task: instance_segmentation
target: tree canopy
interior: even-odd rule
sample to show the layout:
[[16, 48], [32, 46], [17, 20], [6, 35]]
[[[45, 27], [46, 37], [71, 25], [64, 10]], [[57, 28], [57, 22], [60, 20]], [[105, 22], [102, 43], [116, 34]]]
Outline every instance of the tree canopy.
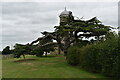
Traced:
[[3, 49], [2, 54], [3, 55], [11, 54], [11, 51], [9, 46], [7, 46]]
[[[32, 45], [37, 42], [39, 41], [38, 46], [46, 45], [50, 43], [54, 43], [57, 44], [57, 45], [59, 49], [59, 51], [61, 50], [63, 51], [65, 56], [67, 55], [67, 49], [72, 45], [81, 40], [82, 42], [83, 38], [87, 38], [90, 39], [88, 38], [93, 37], [97, 39], [95, 40], [100, 40], [106, 37], [104, 36], [111, 30], [110, 28], [112, 27], [103, 25], [101, 21], [100, 21], [95, 17], [89, 20], [75, 20], [65, 24], [66, 25], [61, 25], [53, 27], [55, 28], [55, 31], [53, 32], [48, 32], [46, 31], [42, 32], [43, 36], [44, 37], [41, 37], [31, 43], [31, 45]], [[52, 41], [55, 40], [56, 40], [56, 43]]]
[[21, 57], [22, 54], [24, 58], [25, 60], [25, 54], [30, 54], [30, 51], [29, 44], [25, 45], [19, 44], [15, 44], [14, 49], [14, 57], [17, 58]]

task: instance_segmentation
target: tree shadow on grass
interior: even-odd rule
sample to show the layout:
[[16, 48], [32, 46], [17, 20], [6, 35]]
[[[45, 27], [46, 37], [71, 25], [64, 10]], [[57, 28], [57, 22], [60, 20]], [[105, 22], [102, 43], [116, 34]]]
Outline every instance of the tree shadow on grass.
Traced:
[[57, 56], [42, 56], [39, 58], [52, 58]]
[[[24, 62], [31, 61], [35, 61], [39, 59], [19, 59], [21, 60], [16, 60], [12, 62]], [[52, 58], [57, 56], [40, 56], [42, 57], [37, 57], [40, 58]]]
[[12, 61], [15, 62], [23, 62], [32, 61], [36, 61], [38, 59], [23, 59], [19, 60]]

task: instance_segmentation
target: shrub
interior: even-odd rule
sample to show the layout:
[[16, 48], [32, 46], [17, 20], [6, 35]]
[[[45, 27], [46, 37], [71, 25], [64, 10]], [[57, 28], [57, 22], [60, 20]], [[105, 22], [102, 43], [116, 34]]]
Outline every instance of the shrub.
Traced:
[[97, 42], [93, 44], [89, 45], [86, 46], [81, 48], [80, 60], [78, 61], [80, 62], [79, 65], [83, 68], [87, 70], [92, 72], [96, 72], [103, 73], [103, 74], [108, 76], [119, 77], [120, 75], [120, 48], [119, 46], [120, 42], [117, 42], [120, 40], [118, 35], [110, 34], [108, 38], [104, 41]]
[[83, 68], [91, 72], [96, 72], [94, 73], [99, 72], [101, 71], [101, 65], [98, 63], [97, 54], [98, 56], [97, 52], [98, 54], [97, 46], [93, 45], [88, 45], [86, 46], [82, 48], [81, 47], [80, 61], [79, 65]]
[[68, 54], [67, 59], [68, 63], [72, 65], [77, 65], [78, 63], [80, 67], [85, 69], [91, 72], [100, 73], [101, 73], [107, 76], [118, 77], [120, 76], [120, 45], [119, 47], [120, 43], [120, 36], [113, 33], [111, 33], [107, 35], [106, 40], [99, 41], [92, 44], [91, 44], [84, 46], [81, 48], [77, 46], [78, 47], [73, 46], [68, 49]]
[[118, 74], [120, 71], [119, 67], [120, 63], [120, 59], [119, 61], [120, 57], [120, 55], [119, 50], [120, 50], [118, 42], [118, 37], [119, 39], [118, 35], [112, 35], [114, 34], [108, 36], [110, 37], [103, 43], [101, 43], [101, 45], [103, 48], [101, 51], [101, 56], [99, 57], [103, 60], [101, 60], [102, 69], [102, 73], [108, 76], [112, 76], [116, 77], [120, 76], [120, 74]]
[[78, 47], [74, 46], [73, 46], [69, 48], [68, 51], [67, 56], [67, 60], [68, 64], [75, 65], [77, 65], [79, 62], [79, 55], [80, 51]]

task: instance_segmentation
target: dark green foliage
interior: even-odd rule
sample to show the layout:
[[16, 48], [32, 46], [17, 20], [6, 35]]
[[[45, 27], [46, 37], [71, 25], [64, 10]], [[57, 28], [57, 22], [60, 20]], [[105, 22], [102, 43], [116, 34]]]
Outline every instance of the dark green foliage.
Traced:
[[2, 52], [2, 56], [3, 55], [11, 54], [11, 51], [9, 46], [8, 46], [4, 48]]
[[[49, 43], [41, 47], [44, 52], [49, 53], [50, 51], [54, 51], [55, 50], [54, 47], [56, 44], [55, 45], [52, 41], [51, 43]], [[46, 54], [46, 56], [47, 56], [47, 55]]]
[[14, 49], [14, 57], [16, 58], [20, 58], [20, 57], [22, 54], [25, 59], [25, 54], [29, 54], [30, 51], [28, 43], [27, 45], [17, 44], [15, 44]]
[[77, 40], [77, 42], [76, 42], [72, 45], [79, 47], [80, 48], [87, 45], [88, 44], [92, 43], [91, 42], [87, 40]]
[[[108, 33], [105, 39], [106, 40], [100, 41], [98, 41], [92, 44], [87, 45], [82, 47], [83, 48], [72, 48], [74, 49], [70, 48], [67, 50], [69, 51], [68, 54], [72, 53], [71, 54], [73, 55], [67, 55], [69, 56], [68, 58], [70, 59], [67, 59], [68, 61], [69, 64], [71, 60], [72, 63], [72, 59], [75, 63], [76, 60], [78, 62], [76, 59], [80, 58], [79, 59], [79, 65], [79, 66], [91, 72], [97, 73], [101, 73], [107, 76], [118, 77], [120, 76], [120, 45], [119, 47], [120, 43], [120, 39], [119, 35], [113, 34], [115, 33], [109, 32], [111, 33]], [[75, 58], [76, 58], [75, 61], [74, 58]], [[75, 53], [77, 54], [74, 54]]]
[[79, 65], [85, 69], [89, 71], [93, 72], [97, 73], [95, 72], [100, 72], [101, 71], [101, 67], [99, 63], [97, 61], [97, 57], [99, 50], [98, 52], [97, 46], [93, 45], [88, 45], [82, 48], [81, 49], [80, 60], [80, 64]]
[[[43, 36], [44, 37], [40, 37], [36, 40], [31, 43], [31, 45], [32, 45], [37, 42], [39, 41], [38, 46], [42, 46], [49, 43], [53, 43], [54, 41], [52, 40], [55, 40], [59, 49], [58, 48], [59, 52], [58, 50], [59, 54], [61, 49], [64, 53], [64, 56], [67, 56], [67, 49], [72, 45], [75, 43], [77, 43], [74, 45], [78, 44], [78, 41], [81, 40], [80, 44], [81, 46], [82, 48], [82, 46], [87, 44], [89, 42], [83, 42], [82, 40], [85, 38], [90, 39], [88, 38], [95, 37], [96, 37], [96, 40], [100, 40], [105, 37], [103, 36], [105, 35], [109, 32], [110, 28], [110, 26], [106, 26], [102, 24], [103, 23], [96, 18], [96, 17], [91, 18], [93, 19], [87, 20], [74, 20], [74, 18], [72, 19], [73, 18], [68, 18], [72, 20], [69, 20], [66, 18], [68, 21], [65, 20], [65, 24], [64, 22], [59, 25], [60, 26], [55, 26], [54, 29], [55, 27], [55, 31], [53, 32], [45, 32], [47, 31], [42, 32]], [[94, 40], [90, 41], [93, 42], [94, 42]], [[82, 41], [82, 45], [81, 43]]]
[[108, 35], [105, 41], [101, 41], [90, 45], [84, 46], [86, 47], [81, 48], [81, 53], [83, 54], [80, 54], [80, 66], [84, 68], [89, 71], [94, 72], [99, 72], [104, 74], [108, 76], [112, 76], [116, 77], [120, 76], [120, 52], [119, 53], [120, 47], [118, 45], [120, 45], [120, 44], [118, 44], [118, 42], [120, 39], [118, 41], [119, 36], [112, 33], [108, 34]]
[[67, 62], [72, 65], [77, 65], [79, 62], [79, 54], [80, 52], [78, 47], [74, 46], [73, 46], [68, 49]]
[[101, 43], [101, 47], [105, 48], [101, 50], [101, 54], [100, 58], [103, 58], [103, 61], [101, 61], [102, 69], [102, 73], [106, 75], [111, 76], [119, 77], [120, 75], [119, 71], [120, 73], [120, 68], [119, 70], [120, 66], [120, 52], [119, 51], [120, 49], [119, 44], [120, 46], [119, 42], [120, 38], [119, 40], [119, 36], [112, 33], [110, 33], [108, 38], [107, 39], [104, 43]]
[[[45, 36], [39, 38], [31, 43], [31, 49], [32, 47], [31, 54], [38, 56], [38, 57], [43, 56], [44, 52], [47, 53], [51, 51], [54, 51], [54, 47], [58, 46], [57, 45], [54, 41], [53, 43], [53, 40], [51, 36], [51, 35], [54, 36], [52, 34], [54, 33], [50, 33], [45, 31], [44, 32], [40, 32]], [[37, 42], [39, 41], [40, 42], [36, 45], [32, 45]], [[48, 54], [44, 55], [47, 56], [47, 55]], [[49, 35], [48, 36], [48, 34], [49, 34]]]
[[36, 52], [36, 56], [39, 57], [40, 57], [45, 53], [43, 51], [39, 50], [40, 51]]
[[43, 48], [36, 48], [31, 52], [34, 54], [38, 57], [41, 57], [44, 53], [45, 52], [41, 49]]
[[[35, 55], [39, 57], [43, 56], [44, 52], [47, 53], [51, 51], [52, 51], [56, 50], [54, 48], [55, 44], [53, 43], [48, 43], [44, 45], [40, 45], [39, 43], [39, 46], [35, 45], [33, 46], [32, 44], [33, 51], [32, 49], [31, 54]], [[47, 55], [48, 54], [44, 55], [47, 56]]]

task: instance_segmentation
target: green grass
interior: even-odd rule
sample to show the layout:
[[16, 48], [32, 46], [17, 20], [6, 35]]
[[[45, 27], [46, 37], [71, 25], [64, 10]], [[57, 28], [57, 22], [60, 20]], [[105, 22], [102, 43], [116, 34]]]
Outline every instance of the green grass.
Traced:
[[33, 59], [37, 59], [32, 61], [17, 62], [13, 62], [20, 59], [5, 59], [1, 62], [3, 62], [2, 71], [2, 77], [5, 78], [106, 78], [103, 75], [90, 73], [82, 69], [72, 66], [68, 65], [66, 62], [65, 57], [61, 56], [51, 57], [44, 57], [40, 58], [35, 56], [27, 56], [27, 58]]

